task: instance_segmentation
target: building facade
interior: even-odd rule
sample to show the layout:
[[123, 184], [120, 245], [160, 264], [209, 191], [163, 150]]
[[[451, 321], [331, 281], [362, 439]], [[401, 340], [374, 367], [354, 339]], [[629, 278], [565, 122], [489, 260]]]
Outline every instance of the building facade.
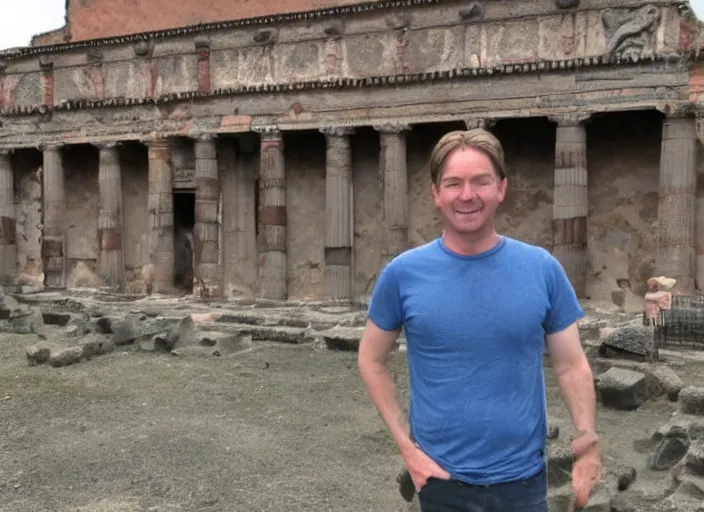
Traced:
[[[704, 187], [701, 179], [699, 94], [704, 91], [704, 72], [700, 66], [700, 26], [685, 2], [620, 0], [522, 1], [390, 0], [239, 19], [17, 49], [0, 54], [0, 248], [2, 285], [40, 288], [109, 287], [129, 293], [192, 293], [201, 298], [354, 299], [368, 295], [383, 263], [403, 250], [430, 241], [441, 233], [425, 164], [434, 143], [447, 131], [481, 126], [492, 130], [505, 146], [510, 190], [498, 216], [500, 232], [550, 249], [563, 264], [579, 296], [641, 309], [648, 276], [665, 275], [678, 279], [678, 289], [691, 293], [704, 283]], [[66, 31], [77, 30], [70, 11]]]

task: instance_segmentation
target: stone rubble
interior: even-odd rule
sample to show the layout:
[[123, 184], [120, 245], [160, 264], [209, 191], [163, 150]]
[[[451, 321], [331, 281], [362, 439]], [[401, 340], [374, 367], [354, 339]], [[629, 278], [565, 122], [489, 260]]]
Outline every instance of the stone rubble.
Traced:
[[[58, 298], [23, 300], [2, 296], [1, 320], [31, 317], [31, 322], [5, 323], [6, 328], [17, 325], [15, 332], [32, 331], [40, 340], [26, 349], [28, 364], [64, 367], [121, 349], [131, 349], [184, 357], [221, 357], [251, 350], [257, 341], [299, 344], [304, 343], [330, 350], [357, 350], [367, 315], [354, 306], [266, 303], [207, 305], [175, 300], [121, 301]], [[655, 429], [647, 444], [647, 469], [670, 479], [670, 490], [664, 495], [644, 496], [632, 488], [638, 477], [636, 469], [619, 461], [605, 460], [604, 480], [595, 491], [585, 511], [628, 512], [632, 510], [689, 512], [699, 493], [704, 491], [704, 388], [686, 386], [666, 359], [652, 360], [632, 356], [645, 346], [644, 340], [634, 344], [635, 333], [633, 321], [613, 327], [599, 319], [589, 318], [579, 328], [584, 337], [602, 336], [597, 351], [587, 351], [595, 376], [595, 385], [601, 406], [630, 411], [642, 407], [649, 399], [679, 402], [672, 421]], [[565, 512], [573, 510], [571, 483], [572, 458], [568, 440], [561, 437], [561, 426], [550, 420], [547, 433], [548, 445], [547, 455], [550, 511]], [[401, 498], [408, 503], [409, 510], [418, 510], [417, 496], [408, 472], [404, 469], [395, 477]], [[603, 341], [608, 340], [609, 347], [624, 339], [631, 339], [629, 350], [602, 351]], [[60, 335], [47, 341], [45, 331], [55, 328]], [[406, 348], [403, 335], [398, 342], [399, 351]]]

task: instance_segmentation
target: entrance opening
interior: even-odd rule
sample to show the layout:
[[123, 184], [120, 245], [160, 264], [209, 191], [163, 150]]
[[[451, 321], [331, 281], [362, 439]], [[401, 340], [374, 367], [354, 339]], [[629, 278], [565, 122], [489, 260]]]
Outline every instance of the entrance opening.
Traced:
[[195, 221], [195, 191], [190, 190], [174, 191], [173, 197], [174, 217], [174, 284], [176, 288], [190, 294], [193, 289], [193, 232]]

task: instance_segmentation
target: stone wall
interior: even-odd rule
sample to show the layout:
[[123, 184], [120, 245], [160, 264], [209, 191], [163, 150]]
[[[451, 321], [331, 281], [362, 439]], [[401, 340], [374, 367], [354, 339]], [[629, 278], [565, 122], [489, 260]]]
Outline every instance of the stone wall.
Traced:
[[88, 145], [74, 145], [63, 148], [63, 157], [65, 177], [66, 218], [66, 284], [68, 288], [98, 288], [101, 283], [98, 273], [99, 250], [98, 229], [99, 190], [98, 183], [98, 152], [95, 147]]
[[[654, 272], [657, 247], [657, 226], [662, 120], [658, 112], [635, 112], [608, 115], [594, 120], [587, 129], [587, 163], [589, 172], [588, 277], [588, 293], [595, 300], [624, 307], [630, 310], [642, 310], [642, 296], [647, 290], [646, 281]], [[704, 239], [704, 232], [700, 233], [699, 238]]]
[[[145, 41], [85, 47], [53, 54], [9, 59], [2, 78], [3, 105], [13, 107], [42, 104], [42, 87], [53, 84], [52, 103], [109, 98], [143, 98], [198, 91], [201, 72], [208, 76], [208, 88], [215, 90], [269, 83], [281, 84], [337, 77], [357, 78], [461, 69], [489, 69], [502, 65], [517, 65], [621, 54], [611, 45], [618, 37], [611, 36], [602, 17], [606, 8], [617, 6], [619, 2], [608, 0], [583, 3], [583, 11], [556, 12], [553, 0], [538, 0], [533, 2], [510, 3], [492, 2], [469, 13], [464, 2], [444, 2], [440, 5], [352, 14], [344, 17], [344, 24], [338, 17], [293, 21], [272, 25], [243, 26], [209, 31], [201, 35], [177, 35]], [[646, 6], [641, 9], [653, 9], [656, 29], [635, 32], [648, 43], [644, 51], [659, 54], [681, 50], [679, 14], [674, 6]], [[127, 19], [138, 21], [150, 19], [149, 15], [142, 16], [116, 2], [91, 0], [78, 12], [101, 12], [109, 20], [113, 9]], [[167, 16], [189, 12], [187, 3], [180, 9], [161, 9], [149, 1], [149, 9], [169, 26], [177, 26]], [[210, 49], [206, 71], [200, 70], [196, 37], [209, 41]], [[250, 5], [274, 6], [268, 2], [252, 1]], [[80, 16], [70, 24], [75, 29], [82, 24]], [[286, 10], [286, 2], [277, 2], [277, 11]], [[40, 66], [52, 62], [53, 72]], [[339, 32], [340, 37], [328, 35], [331, 30]], [[199, 12], [209, 12], [198, 2]], [[218, 0], [223, 6], [237, 4]], [[72, 3], [77, 6], [87, 3], [81, 0]], [[645, 5], [634, 1], [634, 7]]]
[[42, 154], [36, 150], [21, 150], [14, 153], [12, 159], [14, 174], [15, 204], [17, 220], [16, 227], [18, 278], [17, 283], [39, 290], [44, 286], [43, 264], [41, 254], [41, 248], [43, 228], [42, 177]]
[[259, 0], [183, 0], [178, 2], [178, 8], [174, 8], [173, 0], [131, 0], [128, 7], [124, 1], [106, 0], [67, 0], [70, 40], [76, 41], [159, 30], [188, 25], [235, 19], [249, 18], [286, 12], [296, 12], [359, 3], [359, 0], [281, 0], [276, 2]]
[[144, 145], [137, 143], [130, 143], [120, 148], [122, 179], [123, 221], [122, 245], [125, 270], [125, 292], [130, 293], [144, 293], [144, 284], [142, 278], [142, 267], [149, 263], [149, 252], [148, 197], [148, 167], [147, 150]]

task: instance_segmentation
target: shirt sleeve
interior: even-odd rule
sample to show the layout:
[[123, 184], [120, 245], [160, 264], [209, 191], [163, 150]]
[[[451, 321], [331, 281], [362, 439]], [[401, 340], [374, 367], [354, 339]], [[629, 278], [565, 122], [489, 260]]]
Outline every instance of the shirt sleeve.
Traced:
[[399, 280], [397, 274], [397, 269], [392, 259], [381, 271], [374, 287], [369, 307], [368, 318], [379, 328], [386, 331], [394, 331], [402, 327], [403, 321], [402, 304], [401, 302]]
[[584, 316], [584, 312], [581, 306], [574, 290], [562, 266], [556, 258], [546, 251], [546, 256], [544, 266], [544, 274], [546, 281], [549, 303], [548, 311], [543, 326], [545, 333], [549, 335], [560, 331], [566, 328]]

